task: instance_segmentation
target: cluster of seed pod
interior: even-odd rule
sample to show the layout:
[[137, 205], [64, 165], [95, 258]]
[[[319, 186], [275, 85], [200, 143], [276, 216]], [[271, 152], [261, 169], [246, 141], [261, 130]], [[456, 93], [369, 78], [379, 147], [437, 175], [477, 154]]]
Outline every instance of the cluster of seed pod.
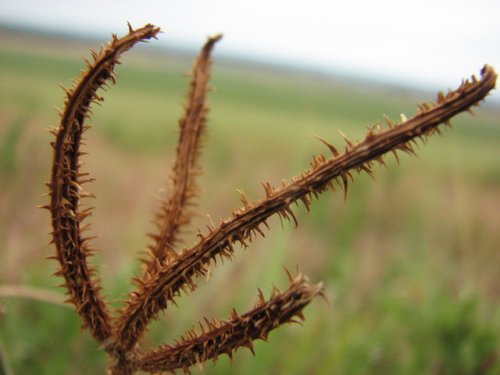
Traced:
[[264, 236], [264, 227], [268, 228], [267, 220], [272, 214], [297, 223], [291, 204], [302, 202], [309, 211], [312, 199], [338, 185], [347, 194], [349, 180], [353, 180], [353, 172], [372, 174], [374, 163], [384, 164], [384, 154], [401, 151], [414, 154], [413, 142], [439, 132], [439, 124], [448, 124], [453, 116], [478, 104], [495, 87], [496, 75], [491, 67], [485, 66], [481, 72], [481, 78], [464, 81], [458, 89], [445, 94], [439, 93], [436, 102], [421, 104], [415, 117], [407, 119], [403, 116], [398, 124], [386, 118], [387, 126], [377, 125], [370, 129], [362, 141], [356, 144], [345, 137], [346, 149], [342, 152], [320, 137], [331, 153], [330, 157], [320, 155], [313, 158], [310, 168], [278, 187], [263, 182], [265, 197], [251, 202], [241, 190], [242, 207], [234, 208], [231, 216], [217, 225], [211, 224], [207, 233], [200, 233], [197, 245], [179, 251], [179, 229], [189, 224], [191, 218], [187, 210], [199, 193], [195, 180], [201, 169], [197, 165], [208, 110], [206, 98], [210, 76], [210, 53], [221, 36], [210, 37], [195, 62], [184, 116], [180, 121], [180, 136], [172, 174], [170, 195], [162, 202], [154, 220], [158, 231], [151, 233], [152, 243], [144, 260], [144, 273], [135, 279], [136, 288], [114, 315], [100, 293], [99, 281], [86, 259], [93, 252], [89, 244], [91, 237], [83, 236], [89, 225], [83, 222], [91, 210], [82, 206], [82, 199], [93, 195], [83, 191], [82, 185], [92, 179], [80, 169], [81, 147], [91, 104], [103, 100], [96, 92], [102, 86], [115, 81], [114, 68], [121, 54], [138, 42], [155, 38], [160, 29], [149, 24], [134, 31], [130, 26], [128, 34], [121, 38], [116, 37], [98, 53], [93, 52], [81, 76], [67, 92], [59, 127], [52, 130], [56, 140], [52, 143], [54, 156], [51, 178], [49, 182], [50, 204], [46, 206], [52, 214], [53, 239], [60, 268], [56, 275], [63, 277], [70, 303], [74, 304], [86, 327], [111, 357], [110, 374], [131, 374], [137, 370], [153, 372], [174, 372], [177, 368], [189, 373], [190, 367], [225, 354], [232, 356], [233, 351], [242, 346], [251, 348], [255, 339], [266, 339], [270, 331], [285, 323], [303, 319], [302, 310], [315, 296], [323, 294], [321, 284], [311, 285], [303, 275], [290, 276], [290, 287], [284, 291], [275, 291], [267, 301], [260, 292], [257, 305], [241, 316], [234, 311], [228, 321], [208, 320], [200, 324], [200, 330], [191, 329], [172, 345], [164, 345], [146, 352], [140, 349], [139, 342], [151, 321], [175, 301], [182, 291], [193, 291], [196, 287], [196, 277], [206, 275], [209, 267], [219, 259], [231, 258], [237, 244], [247, 247], [257, 235]]

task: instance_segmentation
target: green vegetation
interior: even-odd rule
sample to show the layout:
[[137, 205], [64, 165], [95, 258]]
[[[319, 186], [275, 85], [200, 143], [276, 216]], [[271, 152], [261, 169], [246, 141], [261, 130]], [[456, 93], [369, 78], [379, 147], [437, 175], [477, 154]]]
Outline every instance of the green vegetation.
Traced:
[[[304, 327], [291, 325], [270, 334], [269, 343], [257, 342], [255, 359], [245, 350], [238, 351], [232, 363], [223, 357], [215, 368], [206, 364], [206, 374], [500, 374], [500, 307], [498, 303], [500, 223], [500, 145], [499, 109], [479, 109], [476, 117], [461, 115], [444, 137], [434, 138], [418, 151], [419, 159], [402, 156], [400, 168], [391, 159], [387, 169], [377, 170], [375, 182], [363, 175], [357, 177], [344, 203], [342, 194], [326, 194], [314, 203], [311, 214], [298, 207], [299, 228], [271, 220], [272, 231], [247, 251], [240, 251], [235, 262], [218, 266], [209, 285], [200, 279], [200, 288], [152, 326], [152, 344], [171, 340], [203, 316], [228, 317], [232, 306], [241, 312], [252, 306], [258, 285], [269, 295], [273, 281], [281, 280], [278, 286], [286, 286], [282, 265], [294, 270], [297, 265], [315, 281], [324, 281], [329, 304], [318, 301], [307, 308]], [[298, 173], [307, 166], [313, 155], [327, 150], [310, 135], [316, 134], [341, 146], [340, 129], [355, 140], [385, 114], [396, 119], [401, 112], [412, 115], [418, 102], [432, 100], [434, 94], [390, 91], [350, 86], [346, 81], [326, 80], [311, 76], [225, 64], [216, 60], [208, 135], [202, 162], [205, 173], [200, 182], [205, 192], [198, 208], [215, 218], [228, 216], [240, 198], [235, 189], [243, 187], [251, 199], [262, 195], [261, 180], [276, 183]], [[156, 191], [167, 179], [176, 140], [176, 124], [188, 81], [182, 76], [192, 62], [176, 56], [139, 56], [135, 50], [118, 70], [118, 83], [105, 94], [105, 106], [94, 108], [93, 129], [89, 132], [87, 166], [97, 181], [88, 187], [97, 194], [93, 224], [98, 252], [92, 261], [98, 265], [109, 300], [118, 301], [129, 289], [128, 280], [136, 270], [139, 251], [144, 248]], [[81, 67], [80, 53], [60, 54], [65, 45], [53, 44], [52, 50], [28, 52], [8, 44], [0, 50], [0, 264], [0, 284], [26, 284], [63, 293], [52, 274], [56, 265], [45, 259], [55, 251], [48, 243], [49, 215], [33, 207], [46, 202], [44, 181], [49, 177], [50, 136], [43, 130], [59, 121], [53, 106], [62, 106], [63, 94], [57, 84], [68, 86]], [[0, 316], [0, 340], [16, 374], [104, 374], [104, 355], [86, 332], [80, 333], [80, 319], [71, 309], [19, 298], [0, 299], [5, 314]], [[207, 218], [201, 214], [197, 225], [204, 229]], [[187, 235], [186, 244], [194, 242], [194, 234]]]

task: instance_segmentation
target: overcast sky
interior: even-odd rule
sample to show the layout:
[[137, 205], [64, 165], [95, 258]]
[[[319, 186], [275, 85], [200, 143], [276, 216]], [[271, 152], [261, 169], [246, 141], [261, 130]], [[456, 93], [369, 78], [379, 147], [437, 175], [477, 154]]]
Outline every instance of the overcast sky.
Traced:
[[[411, 85], [436, 89], [457, 87], [462, 77], [478, 72], [486, 62], [500, 70], [500, 0], [421, 0], [417, 1], [395, 0], [380, 1], [372, 0], [331, 1], [313, 0], [254, 0], [250, 1], [224, 0], [196, 0], [120, 1], [92, 0], [79, 1], [63, 0], [0, 0], [0, 22], [15, 23], [61, 31], [67, 30], [107, 38], [111, 32], [122, 34], [126, 32], [126, 21], [137, 27], [149, 22], [159, 26], [166, 32], [160, 36], [160, 42], [180, 45], [190, 48], [198, 48], [210, 34], [223, 33], [224, 38], [217, 48], [217, 52], [320, 69], [324, 71], [343, 72], [390, 82], [406, 82]], [[495, 92], [494, 99], [500, 101], [500, 94]]]

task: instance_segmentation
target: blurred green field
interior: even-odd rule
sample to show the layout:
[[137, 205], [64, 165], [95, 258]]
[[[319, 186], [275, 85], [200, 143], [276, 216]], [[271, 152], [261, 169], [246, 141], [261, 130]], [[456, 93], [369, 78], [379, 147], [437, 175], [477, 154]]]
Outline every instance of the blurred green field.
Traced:
[[[343, 192], [327, 193], [314, 203], [310, 214], [298, 206], [299, 227], [271, 220], [271, 231], [247, 250], [239, 251], [234, 262], [218, 265], [210, 282], [199, 280], [200, 287], [193, 294], [179, 299], [179, 308], [171, 308], [152, 326], [144, 346], [171, 341], [204, 316], [228, 317], [233, 305], [241, 313], [252, 306], [259, 286], [268, 296], [274, 283], [284, 289], [288, 282], [282, 266], [305, 272], [313, 282], [324, 281], [328, 303], [318, 300], [306, 308], [304, 326], [288, 325], [270, 334], [269, 343], [257, 342], [255, 359], [245, 348], [237, 352], [232, 363], [226, 358], [205, 366], [203, 374], [500, 374], [500, 107], [489, 104], [476, 111], [478, 116], [461, 115], [453, 122], [454, 130], [433, 138], [418, 150], [418, 158], [402, 156], [399, 168], [392, 156], [387, 158], [389, 168], [377, 170], [375, 182], [365, 175], [357, 176], [344, 203]], [[201, 163], [205, 171], [199, 182], [203, 189], [196, 226], [205, 228], [207, 212], [212, 218], [227, 217], [240, 200], [236, 189], [242, 188], [254, 199], [263, 196], [261, 181], [278, 184], [307, 168], [313, 154], [328, 152], [312, 135], [316, 134], [341, 146], [340, 129], [352, 139], [361, 139], [367, 127], [382, 119], [383, 113], [397, 119], [400, 113], [412, 116], [417, 103], [434, 99], [434, 94], [370, 85], [258, 65], [233, 63], [218, 58], [216, 52], [208, 134]], [[144, 233], [153, 230], [150, 222], [160, 188], [166, 183], [175, 148], [177, 125], [189, 80], [184, 75], [192, 65], [188, 56], [149, 51], [148, 46], [129, 52], [118, 69], [118, 83], [106, 92], [104, 105], [93, 108], [92, 129], [88, 133], [86, 167], [97, 180], [89, 187], [97, 196], [92, 220], [98, 254], [91, 261], [98, 266], [109, 301], [116, 307], [130, 289], [130, 277], [139, 270], [137, 258], [148, 242]], [[46, 203], [44, 182], [50, 173], [49, 125], [57, 125], [56, 106], [62, 107], [63, 93], [58, 84], [68, 86], [79, 73], [87, 45], [82, 41], [69, 44], [12, 37], [0, 39], [0, 286], [24, 285], [64, 294], [53, 276], [57, 264], [45, 259], [55, 251], [49, 243], [49, 214], [34, 207]], [[105, 355], [81, 327], [73, 309], [25, 298], [0, 296], [0, 349], [3, 353], [4, 371], [20, 374], [105, 374]], [[186, 236], [186, 247], [194, 243], [196, 230]]]

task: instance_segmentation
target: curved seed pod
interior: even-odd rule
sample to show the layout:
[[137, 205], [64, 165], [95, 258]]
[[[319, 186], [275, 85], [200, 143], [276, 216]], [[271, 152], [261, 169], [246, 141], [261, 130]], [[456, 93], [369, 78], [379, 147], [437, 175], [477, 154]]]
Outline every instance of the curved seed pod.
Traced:
[[94, 271], [87, 263], [87, 257], [92, 253], [88, 244], [89, 238], [84, 238], [82, 233], [84, 229], [82, 222], [90, 213], [90, 209], [80, 209], [81, 201], [84, 196], [81, 185], [88, 180], [85, 174], [80, 172], [80, 162], [82, 135], [85, 129], [84, 122], [89, 115], [89, 108], [92, 103], [103, 100], [95, 92], [104, 84], [115, 80], [114, 69], [120, 55], [138, 42], [155, 37], [160, 29], [149, 24], [139, 29], [133, 31], [129, 24], [129, 33], [120, 39], [114, 34], [112, 41], [98, 53], [92, 52], [93, 62], [87, 62], [87, 66], [81, 77], [75, 81], [74, 86], [66, 92], [65, 108], [61, 114], [60, 127], [53, 132], [56, 138], [52, 144], [54, 151], [51, 179], [49, 183], [50, 201], [49, 209], [52, 217], [53, 239], [57, 252], [55, 258], [60, 264], [60, 269], [56, 274], [64, 278], [64, 284], [70, 296], [69, 301], [74, 304], [84, 322], [84, 326], [90, 329], [93, 336], [100, 342], [108, 346], [111, 333], [110, 317], [107, 308], [99, 293], [100, 287]]
[[171, 179], [171, 192], [169, 197], [163, 201], [160, 209], [157, 213], [154, 221], [158, 228], [158, 233], [152, 234], [154, 242], [149, 248], [150, 256], [146, 261], [146, 273], [154, 273], [159, 265], [171, 258], [175, 258], [177, 254], [174, 248], [178, 242], [178, 235], [180, 227], [189, 224], [191, 217], [186, 211], [186, 206], [193, 205], [193, 201], [200, 191], [195, 182], [195, 177], [201, 173], [201, 169], [197, 166], [197, 160], [200, 154], [201, 140], [206, 127], [206, 117], [208, 110], [206, 103], [211, 62], [210, 56], [214, 46], [223, 36], [219, 35], [209, 38], [195, 61], [192, 71], [192, 78], [184, 116], [179, 120], [180, 134], [177, 149], [177, 156], [173, 167]]
[[288, 289], [284, 292], [274, 291], [270, 299], [266, 301], [261, 292], [256, 306], [248, 312], [240, 315], [233, 309], [230, 319], [226, 321], [209, 320], [205, 318], [205, 324], [199, 323], [201, 333], [194, 328], [186, 333], [174, 346], [164, 345], [146, 353], [139, 354], [132, 364], [134, 368], [150, 372], [172, 372], [178, 369], [188, 372], [190, 367], [197, 364], [202, 364], [206, 361], [211, 359], [215, 361], [220, 355], [226, 354], [231, 358], [234, 351], [241, 347], [247, 347], [253, 352], [253, 342], [258, 339], [267, 340], [269, 332], [286, 323], [303, 321], [302, 309], [316, 296], [322, 293], [322, 285], [310, 285], [305, 277], [299, 274], [292, 280]]
[[260, 224], [266, 225], [266, 219], [275, 214], [283, 218], [296, 220], [290, 207], [291, 203], [301, 201], [308, 207], [311, 198], [333, 188], [333, 182], [337, 180], [346, 192], [353, 172], [365, 171], [371, 173], [374, 160], [383, 163], [383, 156], [390, 151], [395, 154], [398, 150], [413, 154], [412, 142], [419, 138], [424, 139], [435, 132], [439, 132], [438, 125], [447, 124], [452, 117], [461, 112], [469, 110], [471, 106], [476, 105], [494, 88], [497, 76], [492, 67], [486, 66], [482, 69], [480, 80], [473, 77], [471, 81], [464, 81], [460, 87], [446, 95], [440, 93], [436, 103], [421, 105], [418, 114], [409, 119], [403, 118], [399, 124], [390, 124], [388, 128], [376, 127], [368, 132], [362, 142], [355, 144], [348, 140], [345, 152], [341, 154], [331, 145], [332, 157], [317, 156], [313, 159], [312, 167], [293, 179], [290, 183], [284, 182], [282, 188], [275, 188], [268, 184], [263, 184], [267, 197], [254, 203], [242, 198], [245, 206], [234, 211], [232, 217], [224, 221], [216, 228], [212, 228], [207, 235], [200, 235], [200, 242], [192, 248], [183, 252], [167, 264], [160, 267], [152, 277], [141, 282], [137, 291], [133, 292], [116, 323], [117, 344], [127, 349], [131, 349], [142, 335], [150, 321], [185, 289], [192, 290], [196, 287], [193, 277], [206, 274], [208, 265], [216, 260], [217, 256], [228, 257], [234, 252], [233, 243], [240, 242], [244, 247], [256, 235], [261, 233]]

